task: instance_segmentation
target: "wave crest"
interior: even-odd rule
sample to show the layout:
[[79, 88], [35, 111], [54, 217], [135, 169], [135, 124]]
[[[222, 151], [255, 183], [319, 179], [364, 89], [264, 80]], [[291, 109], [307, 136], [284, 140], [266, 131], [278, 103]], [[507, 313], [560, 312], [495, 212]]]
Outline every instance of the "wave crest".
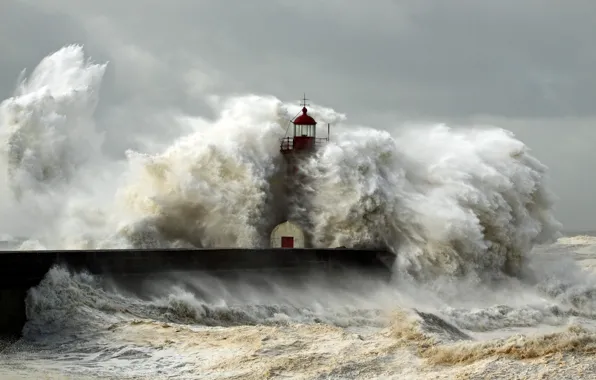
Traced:
[[[2, 103], [2, 159], [8, 173], [6, 184], [19, 191], [45, 188], [44, 201], [58, 205], [43, 218], [31, 211], [25, 233], [39, 248], [150, 247], [186, 246], [203, 247], [266, 247], [270, 230], [281, 221], [280, 200], [284, 197], [280, 174], [283, 167], [278, 148], [289, 119], [299, 110], [298, 104], [286, 104], [274, 98], [251, 95], [212, 100], [217, 116], [214, 120], [182, 116], [177, 120], [194, 131], [180, 138], [160, 154], [128, 151], [125, 161], [112, 161], [100, 154], [100, 139], [93, 120], [99, 87], [106, 66], [85, 62], [82, 47], [70, 45], [44, 59], [14, 97]], [[317, 247], [354, 246], [385, 246], [397, 253], [399, 271], [419, 278], [490, 273], [517, 273], [533, 245], [554, 238], [559, 226], [552, 214], [553, 198], [547, 187], [547, 170], [512, 133], [499, 129], [455, 129], [442, 125], [389, 132], [370, 128], [355, 128], [345, 123], [345, 116], [316, 104], [309, 112], [322, 123], [337, 122], [331, 142], [301, 167], [310, 179], [299, 190], [304, 196], [293, 213], [303, 219]], [[82, 168], [98, 168], [110, 174], [72, 181], [72, 177]], [[19, 204], [19, 215], [25, 215], [29, 204]], [[12, 202], [4, 195], [3, 204]], [[17, 122], [9, 121], [23, 114]]]

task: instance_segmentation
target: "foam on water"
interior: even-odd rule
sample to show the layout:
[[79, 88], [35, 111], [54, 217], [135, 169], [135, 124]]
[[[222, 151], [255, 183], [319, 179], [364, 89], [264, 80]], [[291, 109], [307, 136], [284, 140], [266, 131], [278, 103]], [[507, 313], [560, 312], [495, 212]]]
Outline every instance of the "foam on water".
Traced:
[[[423, 378], [428, 375], [449, 377], [466, 370], [481, 377], [518, 368], [515, 359], [589, 353], [593, 350], [596, 278], [578, 262], [577, 245], [593, 246], [588, 238], [568, 238], [553, 245], [559, 226], [552, 213], [553, 198], [548, 189], [547, 170], [512, 133], [496, 128], [462, 129], [439, 125], [389, 131], [348, 125], [346, 116], [315, 104], [309, 112], [322, 123], [337, 123], [331, 141], [300, 169], [311, 179], [302, 189], [309, 203], [292, 211], [309, 225], [318, 247], [384, 245], [397, 255], [395, 283], [383, 284], [364, 278], [311, 278], [299, 287], [261, 278], [254, 282], [223, 283], [201, 275], [156, 279], [134, 295], [105, 280], [55, 267], [28, 295], [25, 337], [7, 350], [0, 371], [24, 371], [34, 377], [37, 371], [65, 371], [83, 375], [194, 378], [198, 372], [204, 378], [322, 377]], [[124, 247], [220, 246], [263, 247], [276, 220], [280, 164], [278, 139], [284, 135], [287, 122], [300, 108], [263, 95], [213, 99], [215, 120], [181, 115], [177, 122], [192, 130], [158, 154], [130, 150], [122, 161], [104, 156], [100, 129], [93, 117], [105, 66], [87, 61], [80, 46], [68, 46], [47, 57], [0, 107], [1, 233], [12, 236], [21, 249]], [[510, 361], [492, 365], [495, 358]]]
[[[27, 301], [29, 321], [24, 331], [25, 337], [5, 352], [7, 368], [15, 368], [18, 359], [61, 371], [108, 376], [125, 373], [131, 376], [143, 376], [191, 378], [200, 371], [207, 378], [220, 378], [233, 375], [242, 378], [261, 378], [266, 375], [311, 378], [322, 376], [389, 376], [399, 378], [410, 372], [411, 378], [423, 378], [428, 372], [445, 374], [486, 364], [486, 360], [540, 359], [555, 354], [590, 355], [594, 346], [594, 286], [588, 275], [580, 281], [547, 278], [535, 287], [517, 280], [483, 289], [459, 284], [438, 291], [429, 284], [415, 286], [376, 283], [370, 279], [354, 277], [343, 282], [322, 278], [311, 278], [299, 287], [284, 285], [282, 281], [272, 281], [269, 286], [251, 286], [249, 281], [233, 284], [225, 283], [200, 275], [156, 279], [146, 287], [142, 298], [129, 294], [110, 283], [85, 274], [72, 274], [61, 268], [53, 268], [39, 286], [31, 290]], [[581, 276], [580, 269], [568, 277]], [[543, 274], [556, 275], [553, 268]]]

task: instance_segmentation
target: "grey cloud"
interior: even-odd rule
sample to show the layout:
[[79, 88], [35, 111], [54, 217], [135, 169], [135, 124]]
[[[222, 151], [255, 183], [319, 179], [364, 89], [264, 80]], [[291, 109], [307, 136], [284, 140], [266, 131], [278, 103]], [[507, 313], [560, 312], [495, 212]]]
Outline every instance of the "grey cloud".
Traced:
[[81, 27], [69, 17], [65, 15], [55, 14], [49, 17], [45, 11], [41, 11], [30, 5], [13, 0], [3, 0], [0, 6], [0, 50], [0, 94], [3, 99], [12, 94], [19, 74], [25, 68], [31, 69], [38, 64], [40, 60], [50, 52], [57, 50], [67, 43], [82, 43], [86, 37], [85, 29]]
[[[325, 101], [347, 104], [356, 103], [372, 109], [398, 108], [409, 115], [433, 115], [437, 117], [453, 117], [476, 113], [501, 115], [511, 117], [538, 117], [564, 115], [593, 115], [593, 108], [586, 95], [593, 94], [596, 82], [590, 70], [596, 63], [596, 55], [591, 43], [591, 29], [596, 17], [596, 4], [585, 1], [574, 2], [572, 6], [553, 1], [524, 1], [479, 2], [470, 0], [402, 2], [380, 1], [373, 6], [360, 3], [306, 1], [297, 3], [257, 0], [249, 2], [206, 1], [200, 2], [185, 0], [169, 3], [153, 1], [131, 2], [110, 1], [96, 2], [82, 1], [72, 9], [72, 1], [62, 0], [60, 9], [70, 9], [93, 30], [98, 42], [105, 38], [111, 45], [119, 38], [122, 44], [131, 43], [153, 54], [169, 69], [187, 70], [193, 65], [201, 64], [210, 76], [224, 76], [211, 89], [274, 93], [284, 97], [292, 97], [306, 89]], [[127, 52], [123, 50], [118, 59], [127, 59]], [[102, 28], [97, 21], [103, 17], [106, 21]], [[380, 88], [391, 88], [390, 96]]]

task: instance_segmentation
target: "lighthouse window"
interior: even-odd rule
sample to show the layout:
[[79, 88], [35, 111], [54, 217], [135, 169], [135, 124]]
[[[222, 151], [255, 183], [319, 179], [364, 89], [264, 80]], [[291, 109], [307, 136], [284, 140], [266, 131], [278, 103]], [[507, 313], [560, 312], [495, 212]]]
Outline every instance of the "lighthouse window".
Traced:
[[298, 136], [303, 136], [314, 137], [315, 129], [315, 125], [296, 125], [295, 128], [295, 135]]

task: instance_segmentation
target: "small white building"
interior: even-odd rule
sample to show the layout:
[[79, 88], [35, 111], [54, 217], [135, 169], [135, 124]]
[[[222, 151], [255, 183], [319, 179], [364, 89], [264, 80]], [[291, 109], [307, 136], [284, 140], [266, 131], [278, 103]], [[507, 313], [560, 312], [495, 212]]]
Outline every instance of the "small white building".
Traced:
[[273, 230], [271, 234], [270, 241], [270, 248], [305, 248], [305, 238], [304, 233], [300, 227], [292, 222], [286, 221], [276, 226]]

